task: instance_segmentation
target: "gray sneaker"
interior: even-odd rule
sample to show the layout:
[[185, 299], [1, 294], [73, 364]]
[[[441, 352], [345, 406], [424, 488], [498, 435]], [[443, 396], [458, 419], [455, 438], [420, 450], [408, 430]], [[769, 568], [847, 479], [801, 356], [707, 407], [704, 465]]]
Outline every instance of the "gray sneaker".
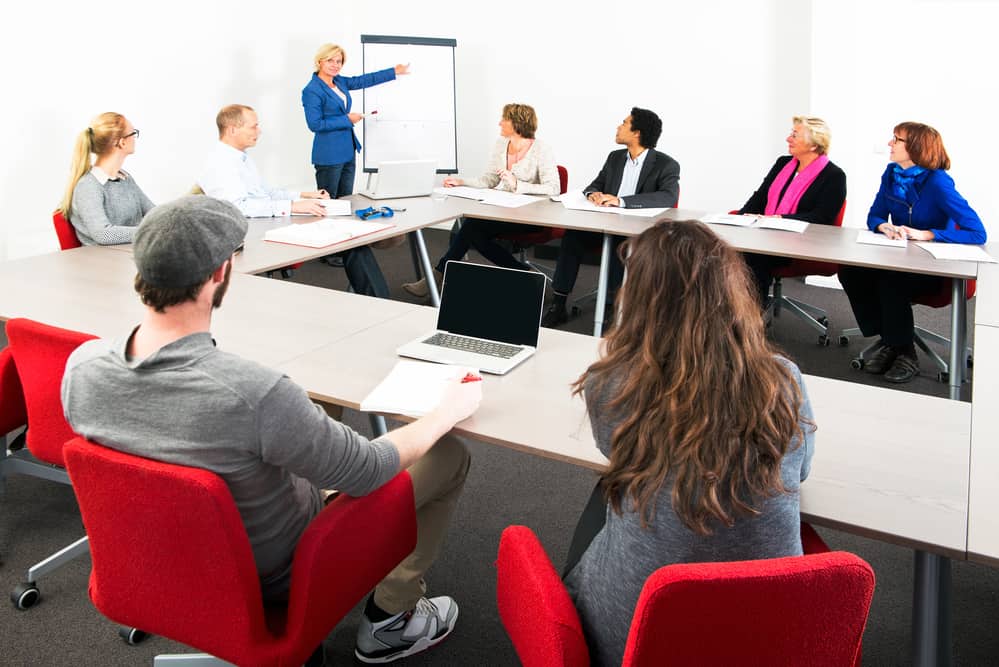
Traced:
[[355, 656], [361, 661], [367, 663], [388, 663], [421, 652], [442, 641], [452, 631], [458, 616], [458, 606], [451, 597], [442, 596], [431, 598], [422, 597], [412, 610], [398, 614], [379, 622], [372, 622], [363, 613], [357, 634]]

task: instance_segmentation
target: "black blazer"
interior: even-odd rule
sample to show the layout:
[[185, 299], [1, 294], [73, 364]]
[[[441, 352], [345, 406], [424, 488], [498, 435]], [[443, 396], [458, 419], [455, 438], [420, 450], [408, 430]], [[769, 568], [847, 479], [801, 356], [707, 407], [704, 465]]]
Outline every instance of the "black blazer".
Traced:
[[[846, 177], [844, 171], [830, 161], [800, 198], [796, 213], [783, 216], [817, 224], [833, 225], [846, 197]], [[789, 154], [778, 158], [759, 187], [739, 211], [739, 213], [764, 214], [769, 188], [783, 167], [793, 158]], [[784, 189], [785, 192], [790, 183], [790, 179]]]
[[[678, 203], [680, 166], [676, 160], [661, 152], [649, 148], [639, 176], [635, 195], [620, 198], [625, 208], [675, 208]], [[585, 196], [597, 192], [616, 195], [620, 187], [628, 154], [628, 149], [619, 149], [609, 154], [598, 176], [583, 192]]]

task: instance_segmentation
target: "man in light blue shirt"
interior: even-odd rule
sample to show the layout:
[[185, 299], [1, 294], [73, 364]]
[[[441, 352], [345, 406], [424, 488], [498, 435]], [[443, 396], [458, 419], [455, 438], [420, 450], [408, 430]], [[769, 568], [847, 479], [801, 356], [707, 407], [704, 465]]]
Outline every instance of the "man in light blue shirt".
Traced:
[[[274, 217], [289, 216], [294, 213], [321, 216], [325, 216], [325, 209], [317, 200], [330, 198], [325, 190], [299, 192], [273, 188], [265, 182], [246, 150], [256, 145], [261, 132], [257, 115], [251, 107], [234, 104], [225, 107], [217, 114], [216, 121], [219, 133], [219, 141], [209, 155], [196, 182], [206, 195], [233, 203], [246, 217]], [[339, 253], [344, 258], [344, 267], [350, 284], [355, 293], [386, 298], [390, 295], [388, 287], [371, 249], [366, 246]]]

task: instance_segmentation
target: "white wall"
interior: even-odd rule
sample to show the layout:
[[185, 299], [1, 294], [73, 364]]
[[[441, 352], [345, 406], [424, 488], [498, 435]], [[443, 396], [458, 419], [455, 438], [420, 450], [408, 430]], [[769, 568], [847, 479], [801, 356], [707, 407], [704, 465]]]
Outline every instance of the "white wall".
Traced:
[[992, 153], [995, 103], [999, 100], [999, 90], [993, 70], [997, 60], [995, 27], [999, 24], [999, 3], [978, 1], [883, 0], [876, 2], [857, 0], [818, 1], [813, 2], [812, 83], [812, 107], [824, 115], [833, 129], [834, 138], [831, 156], [848, 174], [848, 225], [863, 226], [888, 158], [887, 144], [897, 123], [910, 120], [930, 124], [940, 131], [952, 161], [951, 171], [958, 189], [980, 215], [991, 235], [999, 233], [999, 198], [996, 193]]
[[[306, 188], [315, 187], [309, 159], [311, 140], [300, 107], [300, 91], [311, 75], [311, 58], [319, 43], [336, 40], [348, 50], [347, 74], [360, 74], [360, 33], [456, 37], [460, 168], [467, 173], [481, 171], [497, 132], [496, 123], [503, 103], [519, 100], [536, 106], [540, 120], [539, 136], [553, 144], [558, 161], [569, 168], [571, 185], [579, 188], [593, 178], [613, 145], [614, 128], [634, 104], [658, 111], [666, 125], [659, 147], [681, 161], [683, 206], [722, 209], [739, 204], [748, 196], [783, 145], [789, 116], [807, 106], [808, 11], [792, 0], [737, 1], [731, 0], [628, 6], [588, 0], [572, 4], [544, 3], [513, 9], [497, 5], [464, 6], [441, 2], [316, 3], [244, 1], [239, 3], [177, 1], [172, 3], [132, 3], [113, 8], [83, 3], [20, 4], [18, 22], [6, 22], [0, 46], [7, 88], [2, 113], [8, 137], [0, 164], [0, 204], [4, 213], [7, 257], [16, 257], [57, 249], [49, 218], [63, 191], [74, 136], [98, 113], [110, 109], [124, 113], [142, 131], [137, 152], [125, 164], [154, 201], [161, 202], [186, 192], [215, 136], [214, 114], [225, 103], [242, 102], [258, 108], [264, 133], [253, 155], [264, 173], [275, 184]], [[804, 66], [782, 54], [788, 48], [805, 55]]]

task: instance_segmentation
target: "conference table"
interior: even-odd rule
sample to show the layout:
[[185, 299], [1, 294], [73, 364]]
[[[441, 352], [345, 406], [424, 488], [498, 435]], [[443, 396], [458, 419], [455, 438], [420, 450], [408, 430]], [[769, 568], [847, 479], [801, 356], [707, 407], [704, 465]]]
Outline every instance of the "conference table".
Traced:
[[[967, 558], [971, 404], [809, 376], [804, 377], [819, 427], [811, 475], [802, 488], [801, 509], [806, 520], [916, 549], [918, 555], [914, 589], [914, 650], [917, 664], [933, 664], [946, 648], [946, 600], [939, 599], [946, 558]], [[393, 349], [434, 326], [435, 309], [235, 273], [223, 307], [213, 315], [212, 333], [223, 349], [283, 370], [319, 401], [355, 408], [397, 360]], [[484, 378], [484, 403], [477, 413], [457, 426], [458, 433], [481, 441], [597, 470], [607, 463], [594, 444], [582, 400], [570, 396], [570, 384], [598, 354], [598, 338], [544, 328], [538, 353], [506, 376]], [[128, 253], [90, 247], [0, 263], [0, 318], [25, 317], [102, 336], [121, 336], [140, 320], [144, 312], [131, 286], [135, 268]], [[893, 417], [901, 412], [909, 417], [903, 424]], [[881, 408], [890, 399], [892, 410]]]

